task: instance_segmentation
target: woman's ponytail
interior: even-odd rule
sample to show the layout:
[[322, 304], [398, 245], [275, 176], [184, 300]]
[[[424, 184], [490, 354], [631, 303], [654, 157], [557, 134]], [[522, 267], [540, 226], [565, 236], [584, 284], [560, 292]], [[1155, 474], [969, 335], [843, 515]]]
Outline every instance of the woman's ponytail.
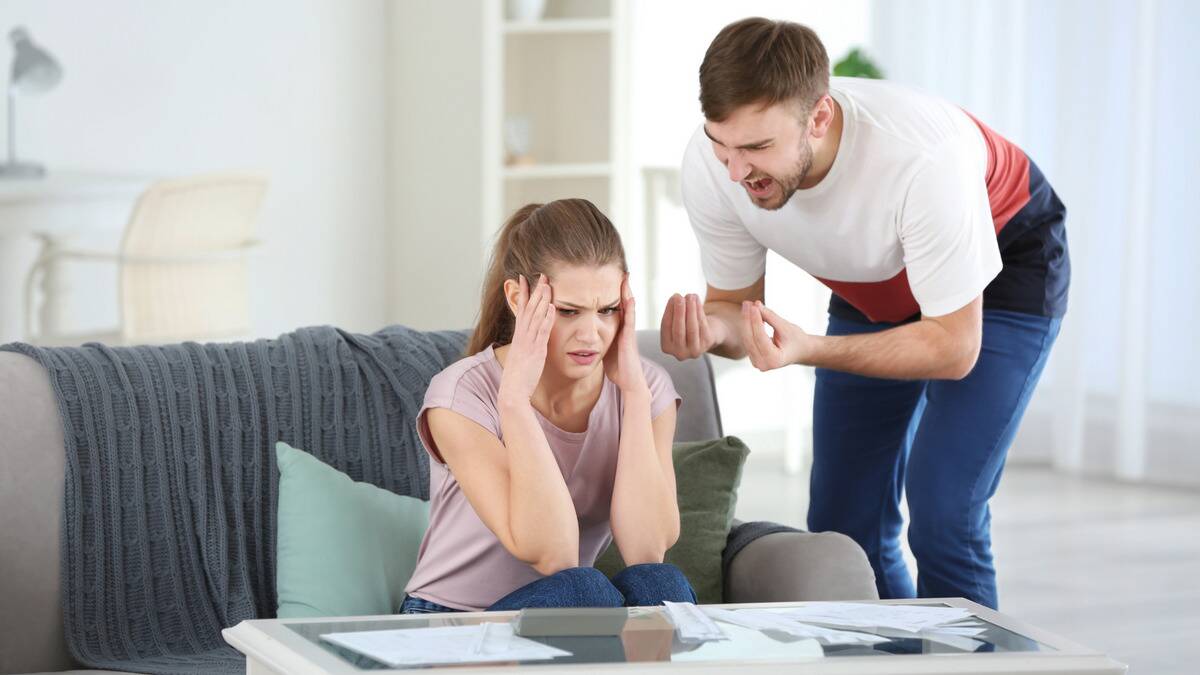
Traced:
[[517, 211], [507, 220], [497, 234], [487, 273], [483, 282], [479, 314], [477, 322], [466, 349], [466, 355], [473, 355], [494, 344], [506, 344], [511, 341], [515, 319], [508, 306], [503, 283], [509, 278], [505, 270], [511, 256], [513, 234], [542, 204], [528, 204]]

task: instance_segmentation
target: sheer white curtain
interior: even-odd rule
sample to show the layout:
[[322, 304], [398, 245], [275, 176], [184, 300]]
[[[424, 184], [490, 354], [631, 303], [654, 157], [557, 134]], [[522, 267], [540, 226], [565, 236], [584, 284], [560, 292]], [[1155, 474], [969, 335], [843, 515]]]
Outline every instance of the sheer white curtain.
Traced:
[[1200, 249], [1200, 132], [1195, 122], [1200, 102], [1198, 40], [1200, 4], [1187, 0], [1095, 1], [961, 0], [875, 0], [871, 5], [871, 51], [889, 79], [915, 85], [956, 101], [1023, 147], [1041, 167], [1068, 207], [1067, 231], [1074, 265], [1069, 312], [1046, 374], [1013, 449], [1012, 458], [1044, 460], [1066, 471], [1107, 475], [1129, 480], [1200, 485], [1200, 268], [1195, 261]]

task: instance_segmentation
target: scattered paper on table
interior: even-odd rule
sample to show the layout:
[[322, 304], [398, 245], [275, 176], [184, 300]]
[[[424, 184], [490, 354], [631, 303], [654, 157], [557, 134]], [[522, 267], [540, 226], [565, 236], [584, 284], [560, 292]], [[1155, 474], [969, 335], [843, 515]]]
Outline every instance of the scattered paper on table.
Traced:
[[945, 626], [929, 629], [925, 632], [932, 632], [969, 637], [975, 637], [983, 633], [986, 629], [982, 627], [968, 627]]
[[547, 660], [562, 656], [571, 656], [570, 652], [515, 635], [511, 623], [486, 622], [476, 625], [453, 626], [321, 634], [322, 639], [355, 651], [392, 666]]
[[889, 638], [920, 638], [942, 643], [967, 651], [973, 651], [983, 644], [975, 639], [987, 629], [967, 609], [951, 607], [934, 607], [918, 605], [893, 605], [854, 603], [821, 602], [797, 607], [781, 607], [733, 610], [705, 607], [703, 611], [718, 620], [760, 630], [773, 629], [793, 636], [814, 638], [827, 645], [884, 643]]
[[953, 607], [934, 607], [918, 605], [892, 605], [857, 603], [820, 602], [798, 607], [770, 609], [800, 622], [848, 628], [890, 628], [916, 633], [935, 628], [975, 619], [968, 609]]
[[692, 643], [730, 639], [725, 633], [709, 616], [699, 609], [695, 604], [686, 602], [680, 603], [665, 600], [664, 604], [672, 622], [676, 627], [681, 642]]
[[888, 638], [861, 632], [837, 630], [815, 625], [802, 623], [782, 614], [759, 609], [728, 610], [714, 607], [704, 607], [703, 611], [711, 617], [717, 620], [759, 630], [776, 630], [795, 637], [815, 639], [826, 645], [871, 644], [887, 642]]

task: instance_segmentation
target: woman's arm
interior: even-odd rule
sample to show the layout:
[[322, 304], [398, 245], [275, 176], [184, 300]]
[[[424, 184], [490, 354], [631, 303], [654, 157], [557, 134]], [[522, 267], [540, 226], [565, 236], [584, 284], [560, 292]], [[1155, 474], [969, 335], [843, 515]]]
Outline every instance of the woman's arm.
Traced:
[[524, 276], [518, 280], [514, 333], [506, 358], [497, 397], [502, 443], [497, 436], [472, 421], [447, 409], [429, 410], [430, 431], [442, 455], [476, 513], [514, 557], [531, 564], [540, 574], [547, 575], [578, 565], [579, 539], [578, 518], [565, 480], [534, 413], [530, 400], [545, 365], [548, 339], [556, 314], [545, 275], [541, 275], [534, 291], [530, 294]]
[[643, 395], [625, 395], [619, 451], [610, 516], [614, 540], [626, 565], [664, 561], [665, 552], [678, 540], [680, 525], [672, 457], [672, 448], [676, 419], [676, 406], [671, 406], [651, 421], [650, 394], [648, 388]]
[[623, 408], [617, 465], [610, 511], [610, 524], [618, 549], [627, 565], [663, 561], [665, 553], [677, 540], [680, 526], [672, 458], [672, 444], [675, 428], [676, 413], [674, 405], [652, 420], [652, 398], [637, 347], [636, 336], [635, 302], [626, 277], [622, 285], [622, 324], [605, 359], [606, 374], [621, 390]]
[[513, 556], [532, 565], [539, 573], [546, 575], [578, 565], [578, 519], [565, 481], [529, 403], [507, 403], [500, 401], [501, 425], [505, 442], [471, 420], [449, 409], [437, 408], [427, 411], [430, 430], [439, 451], [476, 513]]

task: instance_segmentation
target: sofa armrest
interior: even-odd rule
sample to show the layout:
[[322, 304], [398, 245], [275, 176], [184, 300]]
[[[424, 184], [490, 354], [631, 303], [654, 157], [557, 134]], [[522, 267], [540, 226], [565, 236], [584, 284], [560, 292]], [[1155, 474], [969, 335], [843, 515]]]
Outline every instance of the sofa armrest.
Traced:
[[743, 523], [730, 532], [730, 542], [736, 538], [739, 528], [751, 527], [769, 531], [737, 549], [726, 566], [724, 578], [724, 602], [731, 603], [831, 600], [878, 600], [874, 574], [862, 549], [846, 535], [832, 532], [810, 533], [765, 523]]

